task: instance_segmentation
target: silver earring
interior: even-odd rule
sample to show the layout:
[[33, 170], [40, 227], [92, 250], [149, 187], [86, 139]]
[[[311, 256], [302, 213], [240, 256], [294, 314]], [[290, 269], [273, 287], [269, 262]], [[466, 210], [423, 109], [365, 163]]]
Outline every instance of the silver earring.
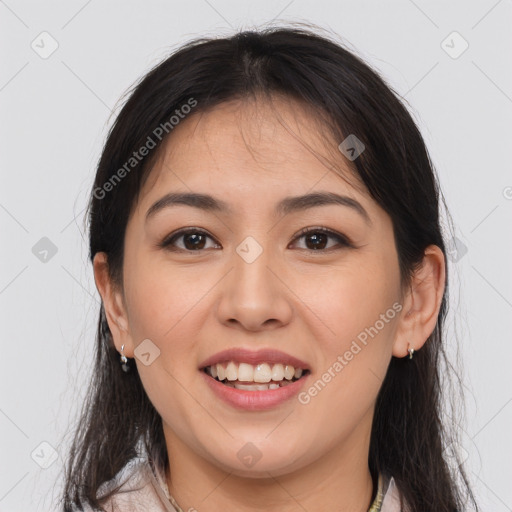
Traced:
[[409, 358], [410, 359], [414, 358], [413, 357], [414, 352], [415, 352], [414, 348], [408, 348]]
[[123, 371], [127, 373], [130, 372], [131, 368], [129, 364], [128, 359], [124, 354], [124, 343], [121, 347], [121, 356], [120, 358], [121, 364]]

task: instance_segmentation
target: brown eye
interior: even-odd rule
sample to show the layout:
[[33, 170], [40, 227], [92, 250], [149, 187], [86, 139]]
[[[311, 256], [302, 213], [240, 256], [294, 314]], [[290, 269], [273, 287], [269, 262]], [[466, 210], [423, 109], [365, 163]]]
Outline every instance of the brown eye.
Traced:
[[[322, 228], [306, 228], [301, 231], [295, 240], [300, 240], [301, 238], [305, 240], [305, 249], [311, 251], [320, 251], [328, 249], [336, 248], [336, 246], [348, 247], [352, 246], [346, 237], [338, 233]], [[330, 239], [338, 242], [328, 246]]]
[[192, 250], [199, 249], [203, 249], [205, 245], [206, 236], [202, 234], [192, 233], [183, 235], [184, 245], [186, 249]]
[[329, 237], [329, 236], [324, 233], [310, 233], [312, 234], [305, 235], [306, 243], [307, 248], [312, 250], [323, 249], [326, 247]]
[[[196, 229], [189, 229], [187, 230], [183, 230], [170, 236], [161, 243], [160, 247], [170, 250], [180, 250], [192, 252], [195, 251], [200, 251], [206, 249], [208, 239], [213, 240], [206, 232]], [[178, 241], [182, 241], [182, 244], [177, 244]]]

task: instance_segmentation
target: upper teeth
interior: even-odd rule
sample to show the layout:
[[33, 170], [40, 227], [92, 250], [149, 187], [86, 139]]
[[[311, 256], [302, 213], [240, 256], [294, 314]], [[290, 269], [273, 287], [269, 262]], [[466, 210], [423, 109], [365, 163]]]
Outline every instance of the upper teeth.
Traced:
[[225, 379], [229, 381], [255, 382], [264, 383], [272, 381], [292, 380], [294, 378], [301, 378], [303, 371], [300, 367], [296, 369], [290, 365], [277, 364], [271, 365], [266, 363], [262, 363], [255, 365], [244, 363], [237, 363], [232, 361], [228, 363], [220, 363], [207, 367], [207, 371], [212, 377], [216, 377], [221, 381]]

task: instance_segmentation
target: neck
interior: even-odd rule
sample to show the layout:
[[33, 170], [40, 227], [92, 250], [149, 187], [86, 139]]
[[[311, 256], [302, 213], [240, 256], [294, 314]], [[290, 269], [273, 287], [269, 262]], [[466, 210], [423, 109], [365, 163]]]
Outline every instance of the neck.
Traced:
[[206, 462], [167, 431], [166, 435], [170, 464], [166, 477], [169, 491], [183, 511], [189, 510], [236, 510], [240, 512], [294, 512], [298, 510], [335, 510], [339, 512], [367, 512], [374, 496], [374, 483], [367, 464], [368, 454], [368, 445], [361, 447], [360, 443], [346, 442], [344, 446], [331, 450], [323, 457], [306, 466], [289, 473], [278, 475], [268, 472], [256, 478], [236, 475]]

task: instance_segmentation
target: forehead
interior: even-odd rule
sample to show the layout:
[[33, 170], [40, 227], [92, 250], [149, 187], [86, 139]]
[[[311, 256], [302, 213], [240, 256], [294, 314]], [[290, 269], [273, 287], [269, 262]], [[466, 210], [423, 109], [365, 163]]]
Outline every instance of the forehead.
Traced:
[[337, 143], [320, 118], [293, 100], [276, 97], [271, 102], [262, 100], [237, 100], [224, 103], [204, 112], [194, 113], [183, 120], [174, 128], [153, 167], [141, 193], [142, 202], [146, 203], [171, 188], [190, 191], [211, 192], [217, 191], [220, 196], [235, 198], [250, 194], [271, 200], [289, 193], [303, 194], [317, 188], [339, 191], [360, 198], [367, 195], [364, 187], [338, 149]]

